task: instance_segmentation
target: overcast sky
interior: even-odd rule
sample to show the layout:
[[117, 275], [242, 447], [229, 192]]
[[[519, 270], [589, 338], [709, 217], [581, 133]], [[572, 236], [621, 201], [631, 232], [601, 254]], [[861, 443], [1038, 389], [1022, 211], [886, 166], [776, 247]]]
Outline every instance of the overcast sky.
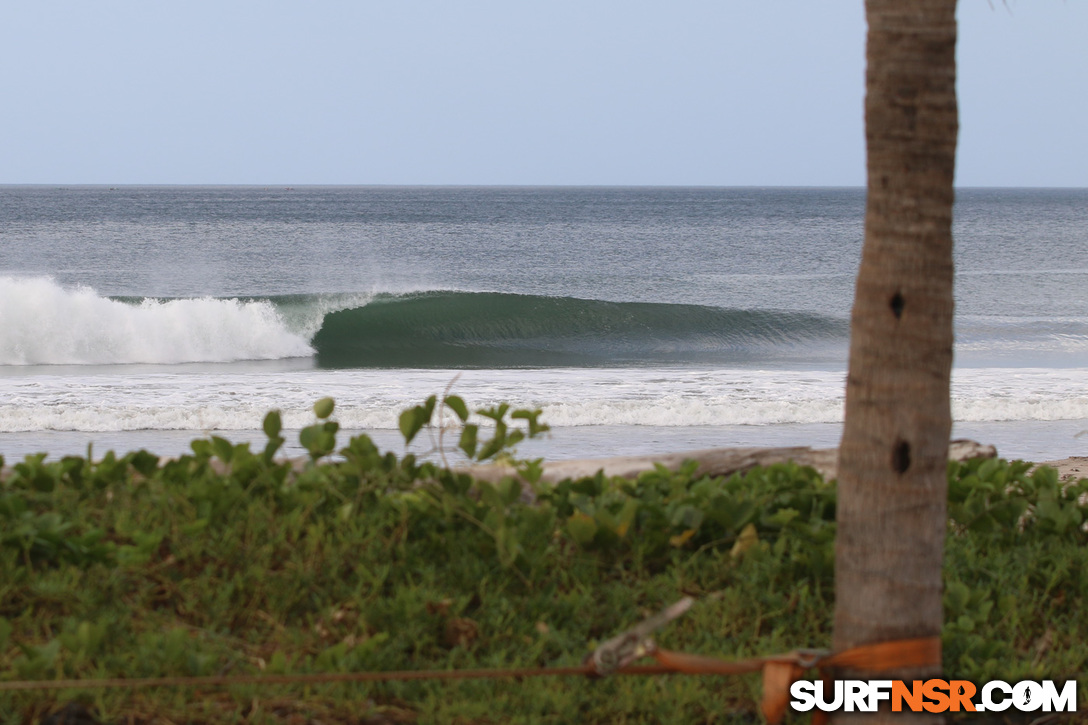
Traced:
[[[145, 0], [28, 0], [0, 5], [0, 183], [491, 184], [740, 185], [864, 185], [862, 113], [865, 27], [862, 0], [545, 0], [188, 0], [164, 3]], [[1080, 0], [960, 0], [959, 83], [961, 126], [957, 181], [960, 186], [1088, 186], [1088, 4]]]

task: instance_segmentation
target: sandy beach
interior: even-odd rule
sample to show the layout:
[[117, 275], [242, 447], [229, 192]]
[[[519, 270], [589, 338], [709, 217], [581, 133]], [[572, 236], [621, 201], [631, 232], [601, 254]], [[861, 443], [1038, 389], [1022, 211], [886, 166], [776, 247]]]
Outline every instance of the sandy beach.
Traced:
[[[725, 475], [787, 460], [814, 467], [827, 479], [836, 477], [837, 449], [795, 446], [769, 448], [761, 447], [739, 447], [692, 450], [667, 453], [605, 457], [577, 457], [546, 462], [541, 480], [554, 483], [564, 479], [591, 476], [601, 469], [607, 475], [633, 478], [659, 463], [676, 470], [688, 459], [699, 460], [701, 473], [712, 476]], [[1072, 456], [1065, 458], [1038, 462], [1035, 466], [1048, 466], [1056, 469], [1062, 479], [1077, 480], [1088, 477], [1088, 456]], [[992, 445], [961, 439], [950, 442], [949, 460], [965, 460], [970, 458], [999, 456], [999, 451]], [[460, 469], [482, 479], [495, 481], [514, 472], [510, 466], [502, 464], [483, 464]], [[13, 473], [12, 460], [0, 470], [0, 480], [5, 480]], [[292, 461], [300, 466], [305, 462], [305, 457], [291, 457]]]
[[1039, 465], [1043, 465], [1052, 467], [1058, 470], [1060, 477], [1064, 479], [1069, 478], [1076, 480], [1083, 478], [1088, 478], [1088, 456], [1075, 456], [1057, 460], [1039, 462]]

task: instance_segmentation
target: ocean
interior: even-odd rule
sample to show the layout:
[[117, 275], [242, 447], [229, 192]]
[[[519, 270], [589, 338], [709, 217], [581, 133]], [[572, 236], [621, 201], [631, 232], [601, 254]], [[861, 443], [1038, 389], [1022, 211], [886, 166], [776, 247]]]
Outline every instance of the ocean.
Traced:
[[[0, 186], [0, 454], [10, 463], [36, 451], [56, 456], [145, 448], [161, 455], [179, 455], [193, 438], [213, 434], [259, 444], [264, 413], [279, 408], [289, 429], [307, 425], [315, 399], [332, 395], [344, 435], [367, 431], [384, 448], [404, 450], [396, 429], [398, 412], [448, 388], [477, 408], [503, 401], [543, 409], [551, 435], [522, 445], [521, 455], [551, 459], [653, 453], [726, 446], [836, 445], [841, 432], [849, 315], [862, 240], [864, 190], [850, 188], [276, 187]], [[1046, 460], [1087, 453], [1088, 365], [1088, 189], [960, 189], [955, 212], [957, 340], [953, 385], [954, 435], [995, 444], [1005, 457]]]

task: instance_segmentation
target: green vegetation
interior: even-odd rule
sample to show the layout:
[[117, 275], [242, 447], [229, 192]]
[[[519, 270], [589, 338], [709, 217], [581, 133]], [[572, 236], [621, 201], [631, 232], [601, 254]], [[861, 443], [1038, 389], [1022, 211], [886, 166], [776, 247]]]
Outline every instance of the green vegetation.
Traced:
[[[315, 404], [316, 422], [299, 436], [311, 459], [300, 465], [274, 458], [283, 441], [278, 413], [270, 413], [263, 424], [270, 443], [260, 453], [217, 437], [192, 442], [192, 454], [166, 461], [144, 451], [101, 459], [28, 457], [11, 468], [0, 485], [0, 680], [574, 665], [603, 641], [686, 594], [700, 599], [693, 611], [656, 636], [665, 648], [734, 658], [829, 645], [833, 592], [835, 487], [810, 469], [784, 464], [725, 479], [657, 469], [633, 481], [599, 476], [545, 487], [507, 479], [492, 485], [409, 455], [383, 454], [363, 435], [338, 450], [331, 399]], [[1088, 480], [1061, 483], [1053, 470], [1000, 459], [951, 464], [943, 658], [948, 676], [974, 680], [1079, 677], [1084, 700], [1088, 657], [1088, 622], [1082, 603], [1088, 595]], [[25, 723], [74, 702], [93, 710], [101, 722], [681, 722], [758, 722], [759, 677], [658, 676], [317, 685], [239, 685], [226, 687], [0, 693], [0, 721]], [[405, 411], [399, 425], [408, 440], [427, 429], [444, 448], [446, 416], [453, 421], [458, 448], [473, 461], [510, 457], [513, 443], [546, 430], [535, 411], [511, 411], [505, 406], [478, 412], [492, 421], [484, 441], [460, 398], [448, 396]], [[518, 464], [526, 481], [539, 478], [539, 461]]]

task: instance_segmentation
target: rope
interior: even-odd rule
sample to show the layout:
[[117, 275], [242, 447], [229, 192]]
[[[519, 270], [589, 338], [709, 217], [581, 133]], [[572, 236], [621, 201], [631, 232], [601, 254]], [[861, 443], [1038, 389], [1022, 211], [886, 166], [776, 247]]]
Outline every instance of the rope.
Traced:
[[[377, 682], [423, 680], [445, 680], [536, 677], [541, 676], [593, 676], [597, 674], [591, 663], [575, 666], [540, 668], [503, 668], [456, 670], [413, 670], [369, 672], [299, 674], [263, 674], [142, 678], [121, 678], [9, 681], [0, 681], [0, 692], [11, 691], [81, 689], [132, 689], [162, 687], [217, 687], [241, 684], [322, 684], [348, 682]], [[678, 671], [662, 665], [634, 665], [617, 670], [616, 674], [629, 675], [647, 675], [674, 674]]]
[[[844, 668], [871, 671], [940, 665], [941, 645], [939, 636], [862, 645], [837, 653], [808, 650], [797, 650], [786, 654], [737, 660], [729, 660], [650, 648], [643, 653], [656, 659], [656, 665], [623, 665], [608, 674], [637, 675], [685, 674], [692, 675], [732, 675], [763, 671], [763, 695], [761, 708], [769, 723], [779, 723], [788, 707], [790, 686], [809, 669]], [[325, 684], [329, 683], [514, 678], [549, 676], [602, 676], [597, 665], [590, 659], [579, 666], [527, 668], [502, 668], [459, 670], [404, 670], [400, 671], [304, 674], [263, 674], [186, 677], [82, 679], [0, 682], [0, 692], [76, 689], [175, 687], [217, 687], [242, 684]]]

